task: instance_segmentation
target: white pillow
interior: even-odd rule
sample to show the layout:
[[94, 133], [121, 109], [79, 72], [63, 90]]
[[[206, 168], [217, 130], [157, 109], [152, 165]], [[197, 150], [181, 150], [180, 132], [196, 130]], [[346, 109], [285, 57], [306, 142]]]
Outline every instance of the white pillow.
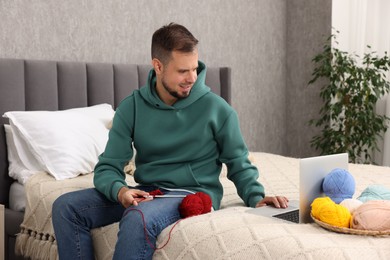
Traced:
[[[15, 144], [20, 143], [15, 147], [23, 149], [23, 140], [41, 168], [54, 176], [57, 180], [61, 180], [92, 172], [94, 167], [97, 162], [99, 154], [103, 153], [108, 137], [108, 127], [114, 115], [114, 111], [109, 103], [94, 106], [58, 111], [20, 111], [6, 112], [3, 116], [9, 118], [13, 133]], [[29, 154], [24, 153], [20, 158], [27, 167], [25, 161]]]
[[[16, 147], [13, 133], [12, 129], [10, 125], [4, 125], [6, 138], [9, 167], [8, 168], [9, 176], [16, 180], [21, 184], [25, 184], [28, 178], [37, 172], [39, 172], [39, 166], [35, 159], [28, 164], [33, 165], [28, 168], [22, 161], [19, 156], [21, 154]], [[29, 158], [32, 156], [28, 149], [23, 149], [25, 150], [20, 152], [24, 153], [26, 152], [30, 154]], [[36, 158], [31, 158], [34, 159]]]

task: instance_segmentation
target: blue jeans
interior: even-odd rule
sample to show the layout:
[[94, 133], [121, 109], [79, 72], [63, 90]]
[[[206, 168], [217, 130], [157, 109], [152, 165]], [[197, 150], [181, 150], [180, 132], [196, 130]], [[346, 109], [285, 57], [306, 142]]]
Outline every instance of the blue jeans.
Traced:
[[[91, 234], [91, 229], [108, 225], [119, 221], [119, 231], [113, 259], [152, 259], [156, 244], [157, 237], [164, 228], [180, 219], [179, 206], [183, 198], [156, 198], [151, 201], [141, 203], [137, 206], [132, 206], [126, 209], [118, 203], [110, 201], [103, 194], [93, 188], [67, 193], [61, 196], [54, 202], [52, 210], [52, 218], [58, 249], [60, 260], [77, 259], [95, 259]], [[186, 195], [189, 193], [182, 191], [168, 191], [161, 189], [166, 194], [181, 194]], [[141, 186], [136, 188], [147, 191], [155, 190], [157, 187], [149, 187]]]

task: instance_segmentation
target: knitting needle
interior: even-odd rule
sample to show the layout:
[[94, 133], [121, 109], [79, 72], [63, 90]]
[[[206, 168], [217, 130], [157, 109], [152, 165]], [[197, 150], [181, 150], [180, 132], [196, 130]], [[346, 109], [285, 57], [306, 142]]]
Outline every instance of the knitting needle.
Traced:
[[183, 198], [187, 196], [185, 195], [146, 195], [143, 197], [148, 198], [179, 198], [183, 197]]

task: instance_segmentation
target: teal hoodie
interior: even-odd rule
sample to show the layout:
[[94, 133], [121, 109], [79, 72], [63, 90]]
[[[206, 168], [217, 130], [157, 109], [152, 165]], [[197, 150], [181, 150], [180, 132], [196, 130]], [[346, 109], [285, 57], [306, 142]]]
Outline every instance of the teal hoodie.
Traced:
[[124, 169], [125, 165], [133, 155], [132, 143], [137, 151], [135, 159], [136, 168], [134, 176], [136, 182], [143, 185], [153, 185], [160, 187], [185, 189], [196, 192], [205, 192], [211, 196], [214, 209], [219, 209], [223, 193], [223, 189], [219, 179], [222, 163], [226, 163], [228, 170], [227, 177], [235, 184], [238, 194], [248, 206], [254, 207], [264, 196], [264, 188], [257, 180], [259, 175], [256, 167], [249, 162], [248, 151], [240, 131], [238, 117], [233, 108], [222, 98], [210, 91], [209, 87], [205, 85], [206, 67], [203, 63], [199, 61], [198, 77], [188, 98], [179, 100], [172, 106], [163, 103], [159, 98], [155, 89], [156, 76], [154, 70], [150, 71], [147, 84], [123, 100], [116, 110], [105, 151], [99, 156], [99, 160], [95, 168], [94, 181], [95, 187], [109, 199], [115, 202], [120, 188], [126, 185]]

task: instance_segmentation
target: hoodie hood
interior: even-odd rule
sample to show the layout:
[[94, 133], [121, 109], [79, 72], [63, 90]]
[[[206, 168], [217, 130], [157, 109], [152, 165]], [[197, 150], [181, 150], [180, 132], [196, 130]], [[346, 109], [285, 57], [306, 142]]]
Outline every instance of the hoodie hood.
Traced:
[[149, 103], [159, 109], [182, 109], [190, 105], [209, 92], [210, 92], [210, 88], [205, 85], [206, 72], [207, 70], [206, 65], [202, 62], [198, 60], [198, 67], [197, 71], [198, 77], [191, 90], [190, 94], [187, 98], [181, 99], [171, 106], [166, 104], [159, 98], [155, 89], [156, 81], [156, 74], [154, 70], [155, 69], [151, 69], [149, 73], [148, 78], [146, 85], [141, 88], [140, 91], [141, 96]]

